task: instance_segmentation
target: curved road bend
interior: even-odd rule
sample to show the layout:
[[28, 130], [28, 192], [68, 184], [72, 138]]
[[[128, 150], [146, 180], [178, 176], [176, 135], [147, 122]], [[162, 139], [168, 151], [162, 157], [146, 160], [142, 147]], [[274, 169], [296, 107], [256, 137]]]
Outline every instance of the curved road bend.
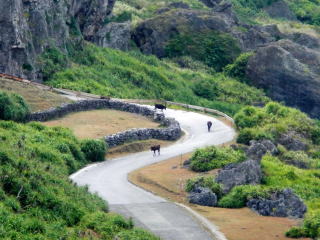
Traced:
[[[98, 164], [90, 165], [70, 176], [71, 179], [79, 185], [88, 185], [90, 191], [97, 194], [109, 202], [109, 206], [111, 211], [117, 212], [127, 217], [132, 217], [137, 226], [147, 229], [165, 240], [200, 240], [214, 239], [189, 212], [173, 203], [135, 186], [128, 181], [127, 176], [130, 172], [145, 166], [193, 151], [197, 148], [212, 145], [217, 145], [231, 141], [235, 137], [235, 132], [233, 129], [217, 119], [198, 113], [167, 109], [166, 114], [167, 117], [174, 117], [180, 124], [182, 128], [186, 133], [185, 137], [176, 143], [161, 150], [161, 156], [153, 157], [151, 152], [142, 152], [106, 161]], [[213, 122], [212, 132], [208, 134], [206, 123], [209, 120]]]

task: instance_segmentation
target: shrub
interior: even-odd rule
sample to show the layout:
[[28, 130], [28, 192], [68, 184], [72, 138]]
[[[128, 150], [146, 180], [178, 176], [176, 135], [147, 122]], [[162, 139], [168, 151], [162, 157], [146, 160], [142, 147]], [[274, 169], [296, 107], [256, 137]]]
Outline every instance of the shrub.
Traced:
[[227, 65], [224, 69], [224, 71], [228, 76], [236, 78], [243, 82], [248, 83], [249, 83], [249, 81], [246, 77], [246, 68], [249, 60], [252, 55], [253, 57], [253, 53], [251, 52], [247, 53], [244, 53], [237, 57], [237, 58], [234, 62], [234, 63]]
[[8, 93], [0, 91], [0, 119], [5, 120], [21, 121], [24, 120], [28, 113], [30, 112], [29, 107], [22, 97], [16, 94]]
[[233, 62], [236, 57], [240, 54], [240, 49], [236, 40], [228, 34], [213, 31], [209, 32], [200, 33], [194, 34], [196, 33], [181, 34], [177, 35], [168, 41], [165, 50], [167, 57], [190, 56], [195, 59], [203, 62], [217, 71], [221, 71], [224, 66]]
[[311, 143], [311, 141], [316, 142], [317, 134], [318, 130], [320, 133], [319, 127], [314, 120], [311, 119], [305, 114], [296, 109], [290, 108], [274, 102], [268, 102], [265, 107], [261, 108], [249, 106], [242, 109], [235, 115], [235, 122], [240, 132], [237, 141], [240, 143], [248, 144], [250, 140], [257, 140], [265, 138], [272, 140], [276, 140], [283, 133], [291, 131], [304, 136], [305, 140]]
[[262, 186], [244, 185], [240, 186], [235, 187], [217, 203], [219, 207], [228, 208], [238, 208], [245, 207], [248, 200], [254, 198], [266, 198], [270, 196], [270, 192], [278, 190], [276, 188], [272, 189], [267, 188]]
[[102, 140], [93, 140], [89, 139], [87, 140], [83, 140], [81, 143], [81, 150], [84, 154], [87, 161], [92, 162], [104, 161], [106, 152], [107, 150], [106, 143]]
[[208, 80], [203, 80], [196, 83], [195, 84], [193, 88], [193, 91], [197, 96], [205, 98], [211, 100], [216, 99], [214, 98], [218, 96], [218, 91], [219, 91], [216, 85], [212, 81]]
[[56, 72], [60, 71], [67, 67], [68, 63], [68, 59], [67, 55], [62, 52], [57, 48], [47, 48], [41, 55], [38, 60], [44, 80], [48, 80], [50, 76]]
[[203, 172], [204, 171], [208, 171], [216, 168], [220, 168], [230, 163], [239, 162], [240, 162], [246, 159], [245, 158], [244, 153], [234, 150], [233, 149], [228, 147], [224, 148], [218, 148], [214, 146], [210, 147], [208, 147], [203, 149], [199, 149], [192, 155], [191, 160], [191, 164], [190, 166], [193, 171]]

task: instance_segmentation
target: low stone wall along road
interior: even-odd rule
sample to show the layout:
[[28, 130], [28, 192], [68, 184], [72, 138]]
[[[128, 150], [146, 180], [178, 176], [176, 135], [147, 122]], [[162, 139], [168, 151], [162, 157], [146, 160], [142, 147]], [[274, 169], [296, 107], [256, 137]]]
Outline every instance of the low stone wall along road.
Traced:
[[[136, 224], [151, 231], [165, 240], [200, 240], [215, 239], [220, 240], [225, 239], [218, 233], [213, 235], [203, 227], [195, 217], [183, 208], [162, 198], [154, 195], [135, 186], [128, 181], [127, 177], [130, 172], [145, 166], [193, 151], [197, 148], [206, 146], [223, 144], [232, 140], [235, 136], [235, 132], [233, 128], [226, 125], [222, 122], [212, 117], [197, 113], [168, 109], [165, 113], [167, 117], [175, 118], [179, 122], [181, 127], [187, 133], [184, 137], [176, 143], [168, 147], [161, 149], [161, 155], [153, 157], [151, 151], [138, 153], [92, 165], [85, 168], [72, 175], [71, 179], [79, 185], [83, 186], [88, 185], [91, 192], [96, 193], [104, 199], [108, 201], [111, 210], [133, 218]], [[212, 132], [208, 134], [206, 124], [209, 120], [213, 122]]]

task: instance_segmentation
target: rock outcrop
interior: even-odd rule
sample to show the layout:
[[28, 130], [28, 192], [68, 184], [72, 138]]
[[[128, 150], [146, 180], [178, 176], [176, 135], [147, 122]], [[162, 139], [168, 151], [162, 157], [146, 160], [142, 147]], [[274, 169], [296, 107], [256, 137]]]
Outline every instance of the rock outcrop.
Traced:
[[111, 22], [97, 31], [93, 38], [93, 42], [102, 47], [108, 47], [125, 51], [129, 50], [130, 46], [131, 36], [131, 24], [130, 22], [126, 22], [122, 23]]
[[278, 153], [278, 150], [276, 146], [269, 140], [262, 140], [258, 141], [252, 140], [251, 142], [250, 140], [250, 145], [246, 151], [246, 156], [247, 154], [248, 159], [255, 160], [260, 162], [263, 156], [267, 153], [274, 155]]
[[281, 0], [280, 0], [273, 3], [269, 6], [264, 9], [270, 16], [271, 17], [276, 18], [280, 18], [290, 20], [297, 20], [297, 19], [295, 15], [290, 9], [288, 5], [285, 1]]
[[252, 26], [240, 23], [235, 15], [234, 15], [230, 4], [222, 2], [221, 5], [217, 5], [212, 11], [203, 11], [190, 9], [174, 8], [170, 8], [160, 12], [158, 16], [147, 20], [138, 25], [132, 34], [132, 38], [144, 54], [153, 54], [159, 57], [165, 57], [165, 46], [170, 39], [178, 34], [214, 31], [222, 33], [227, 33], [234, 37], [238, 42], [242, 50], [246, 51], [256, 49], [258, 46], [278, 40], [282, 35], [275, 25], [267, 26]]
[[291, 189], [285, 189], [282, 191], [278, 191], [272, 194], [269, 199], [258, 198], [260, 199], [251, 199], [247, 202], [247, 206], [251, 209], [255, 211], [264, 216], [287, 217], [302, 218], [306, 212], [307, 208], [301, 199], [296, 195], [294, 193]]
[[247, 76], [255, 86], [265, 89], [269, 97], [277, 101], [283, 101], [289, 106], [298, 108], [307, 113], [312, 117], [319, 117], [320, 115], [320, 61], [320, 52], [314, 50], [293, 42], [290, 40], [280, 40], [280, 41], [272, 43], [257, 50], [256, 54], [252, 57], [250, 59], [247, 66]]
[[212, 207], [217, 205], [217, 198], [216, 194], [212, 192], [209, 188], [197, 187], [189, 194], [188, 198], [190, 203], [191, 203], [204, 206], [208, 206]]
[[[27, 78], [31, 80], [41, 79], [41, 74], [39, 73], [38, 58], [47, 48], [58, 48], [61, 52], [66, 52], [67, 44], [71, 41], [78, 41], [83, 38], [87, 40], [91, 41], [102, 26], [105, 19], [112, 10], [115, 0], [66, 0], [64, 1], [50, 0], [43, 1], [39, 0], [1, 0], [0, 5], [3, 10], [0, 16], [0, 72]], [[79, 32], [79, 36], [72, 36], [75, 32]]]
[[308, 147], [308, 145], [304, 142], [302, 141], [303, 137], [299, 136], [300, 135], [295, 132], [287, 132], [289, 133], [281, 134], [277, 141], [277, 143], [283, 145], [287, 150], [294, 151], [306, 151]]
[[261, 167], [259, 162], [254, 160], [247, 160], [247, 161], [240, 163], [227, 165], [221, 170], [219, 172], [215, 180], [218, 183], [222, 184], [224, 193], [228, 193], [233, 187], [240, 185], [246, 185], [251, 184], [253, 185], [260, 184], [262, 176]]

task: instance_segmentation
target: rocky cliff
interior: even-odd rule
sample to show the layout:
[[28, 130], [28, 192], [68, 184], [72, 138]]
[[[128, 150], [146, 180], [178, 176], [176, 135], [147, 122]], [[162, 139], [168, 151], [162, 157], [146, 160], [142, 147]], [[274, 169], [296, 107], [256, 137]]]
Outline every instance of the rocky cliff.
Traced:
[[0, 72], [6, 73], [28, 78], [32, 80], [41, 79], [41, 74], [37, 62], [39, 55], [49, 48], [57, 48], [63, 52], [66, 52], [68, 43], [78, 41], [83, 38], [90, 41], [94, 39], [95, 35], [103, 26], [104, 20], [112, 11], [115, 0], [45, 0], [0, 0], [0, 5], [3, 10], [0, 16]]

